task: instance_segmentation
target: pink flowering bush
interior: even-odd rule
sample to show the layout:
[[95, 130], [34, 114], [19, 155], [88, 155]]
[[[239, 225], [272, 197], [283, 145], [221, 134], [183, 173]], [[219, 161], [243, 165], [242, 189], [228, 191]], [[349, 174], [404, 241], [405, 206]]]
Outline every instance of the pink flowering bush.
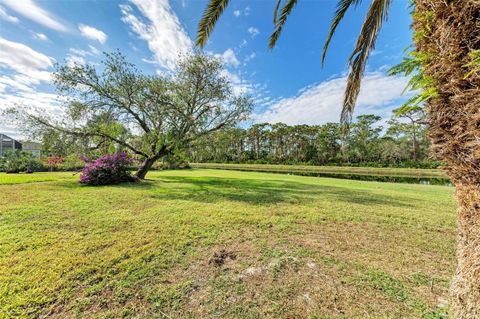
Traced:
[[117, 153], [117, 154], [101, 156], [95, 160], [92, 160], [82, 155], [81, 158], [86, 164], [82, 170], [80, 177], [80, 183], [91, 185], [108, 185], [135, 181], [135, 178], [131, 174], [130, 168], [132, 163], [132, 161], [125, 152]]

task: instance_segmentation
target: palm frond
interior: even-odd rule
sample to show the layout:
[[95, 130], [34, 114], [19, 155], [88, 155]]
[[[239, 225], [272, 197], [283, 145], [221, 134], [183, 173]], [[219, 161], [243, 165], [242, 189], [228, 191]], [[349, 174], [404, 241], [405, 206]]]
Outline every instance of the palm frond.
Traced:
[[279, 8], [282, 0], [277, 0], [277, 2], [274, 9], [274, 17], [273, 21], [275, 25], [277, 22], [277, 17]]
[[388, 11], [391, 0], [373, 0], [361, 29], [360, 35], [357, 40], [356, 46], [349, 59], [350, 65], [350, 71], [348, 76], [341, 115], [341, 123], [348, 125], [351, 121], [352, 115], [360, 89], [361, 81], [370, 52], [374, 47], [377, 36], [381, 28], [383, 21], [388, 17]]
[[358, 6], [357, 5], [363, 0], [340, 0], [337, 6], [334, 18], [332, 21], [327, 38], [324, 45], [322, 55], [322, 64], [323, 66], [325, 60], [327, 51], [331, 40], [339, 24], [350, 7], [352, 5]]
[[271, 34], [269, 42], [269, 47], [272, 49], [275, 45], [280, 35], [289, 15], [290, 14], [297, 3], [298, 0], [287, 0], [287, 1], [280, 11], [280, 15], [277, 20], [276, 16], [273, 18], [277, 21], [275, 21], [275, 25], [274, 32]]
[[212, 32], [215, 25], [221, 15], [227, 6], [228, 6], [229, 0], [210, 0], [204, 13], [199, 24], [197, 32], [197, 37], [195, 42], [197, 46], [203, 48]]
[[409, 81], [403, 91], [402, 94], [409, 90], [417, 93], [405, 102], [399, 110], [403, 112], [407, 112], [413, 110], [417, 110], [427, 101], [438, 96], [437, 90], [435, 88], [433, 78], [425, 75], [423, 66], [430, 58], [430, 54], [419, 52], [413, 49], [412, 51], [408, 52], [406, 57], [404, 57], [402, 61], [388, 70], [388, 75], [392, 76], [397, 75], [403, 75], [410, 78]]

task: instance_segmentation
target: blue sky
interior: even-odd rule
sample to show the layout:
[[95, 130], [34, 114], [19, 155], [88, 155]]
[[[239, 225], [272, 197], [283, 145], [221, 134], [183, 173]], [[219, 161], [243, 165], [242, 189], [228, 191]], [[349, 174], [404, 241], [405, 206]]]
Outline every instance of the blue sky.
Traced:
[[[102, 57], [101, 53], [118, 49], [146, 73], [168, 72], [174, 68], [178, 53], [191, 51], [198, 23], [207, 1], [191, 0], [126, 0], [122, 1], [90, 0], [74, 1], [0, 0], [0, 109], [17, 103], [45, 108], [53, 114], [58, 114], [58, 102], [49, 78], [55, 63], [97, 63]], [[347, 67], [347, 59], [353, 47], [370, 0], [348, 13], [331, 43], [325, 66], [320, 68], [321, 51], [336, 4], [335, 0], [301, 1], [289, 18], [282, 36], [274, 50], [267, 49], [268, 38], [272, 28], [272, 13], [275, 1], [249, 1], [231, 0], [230, 5], [219, 21], [204, 51], [221, 57], [227, 66], [228, 74], [237, 91], [251, 94], [255, 99], [255, 109], [251, 122], [265, 121], [292, 124], [321, 124], [331, 121], [338, 121]], [[406, 1], [393, 1], [388, 20], [385, 24], [369, 61], [357, 107], [356, 115], [373, 112], [387, 119], [392, 109], [400, 105], [405, 98], [401, 93], [406, 83], [405, 77], [387, 77], [384, 71], [401, 60], [402, 52], [411, 42], [409, 9]], [[15, 134], [16, 128], [0, 122], [0, 130]]]

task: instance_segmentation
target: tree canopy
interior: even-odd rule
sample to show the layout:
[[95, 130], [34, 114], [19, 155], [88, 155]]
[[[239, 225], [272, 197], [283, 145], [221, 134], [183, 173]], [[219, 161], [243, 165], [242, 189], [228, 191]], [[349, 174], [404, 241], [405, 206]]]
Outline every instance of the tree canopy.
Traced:
[[142, 73], [119, 52], [105, 54], [105, 58], [99, 67], [93, 65], [67, 64], [58, 66], [53, 76], [56, 87], [65, 100], [62, 106], [63, 114], [61, 119], [54, 120], [51, 115], [32, 107], [17, 108], [11, 111], [15, 118], [26, 126], [31, 134], [39, 134], [48, 130], [53, 130], [62, 134], [88, 140], [89, 146], [98, 146], [107, 143], [137, 155], [144, 162], [135, 176], [143, 179], [155, 161], [184, 147], [198, 138], [225, 127], [230, 127], [245, 119], [251, 111], [253, 103], [251, 98], [245, 95], [234, 93], [233, 87], [225, 74], [222, 63], [216, 58], [201, 54], [193, 54], [180, 57], [177, 69], [172, 75], [147, 75]]

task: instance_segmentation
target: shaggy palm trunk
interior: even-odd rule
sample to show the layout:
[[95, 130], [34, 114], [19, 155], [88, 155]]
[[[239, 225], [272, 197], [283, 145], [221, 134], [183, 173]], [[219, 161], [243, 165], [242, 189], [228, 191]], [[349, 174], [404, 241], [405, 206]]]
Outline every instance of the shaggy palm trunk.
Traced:
[[480, 49], [480, 0], [417, 0], [414, 18], [417, 50], [427, 55], [427, 61], [424, 66], [426, 75], [432, 77], [438, 96], [427, 103], [426, 108], [428, 119], [430, 124], [429, 133], [432, 143], [432, 149], [435, 155], [446, 163], [448, 172], [455, 186], [458, 205], [457, 218], [458, 228], [457, 267], [451, 286], [450, 311], [453, 317], [459, 319], [480, 318], [480, 75], [478, 71], [465, 79], [466, 74], [472, 69], [464, 66], [472, 60], [468, 54], [473, 50]]

